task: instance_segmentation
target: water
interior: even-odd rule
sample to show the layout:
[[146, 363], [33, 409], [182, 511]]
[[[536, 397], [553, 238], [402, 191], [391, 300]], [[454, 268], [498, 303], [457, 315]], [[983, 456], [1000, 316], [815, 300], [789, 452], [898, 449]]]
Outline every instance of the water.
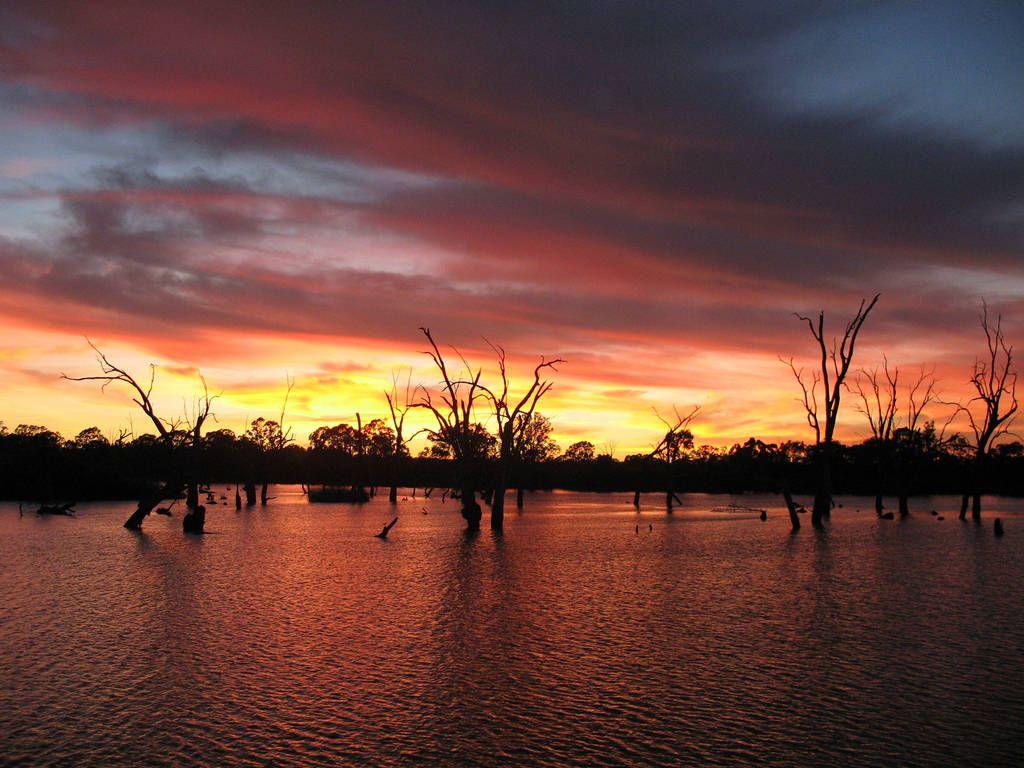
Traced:
[[[279, 488], [268, 509], [210, 508], [207, 537], [184, 537], [179, 518], [150, 517], [141, 536], [120, 529], [130, 504], [87, 504], [76, 519], [19, 517], [15, 505], [0, 505], [0, 761], [7, 765], [235, 765], [250, 766], [365, 765], [1020, 765], [1024, 733], [1024, 502], [988, 499], [1007, 525], [1004, 539], [991, 535], [991, 511], [983, 528], [955, 520], [956, 499], [917, 500], [909, 521], [877, 522], [868, 499], [844, 499], [825, 535], [806, 527], [794, 537], [776, 498], [687, 496], [685, 508], [668, 519], [653, 497], [638, 517], [627, 495], [533, 494], [523, 515], [508, 514], [505, 536], [465, 538], [455, 506], [415, 499], [399, 504], [400, 521], [386, 542], [372, 537], [393, 514], [383, 498], [359, 508], [307, 504], [294, 488]], [[765, 524], [754, 513], [713, 509], [733, 501], [770, 510]], [[945, 522], [926, 514], [933, 507], [946, 514]]]

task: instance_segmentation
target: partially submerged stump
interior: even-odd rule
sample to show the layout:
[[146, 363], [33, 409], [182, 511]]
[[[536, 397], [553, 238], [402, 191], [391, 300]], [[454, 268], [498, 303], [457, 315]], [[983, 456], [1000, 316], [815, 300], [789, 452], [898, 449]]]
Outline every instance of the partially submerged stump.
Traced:
[[1000, 537], [1004, 535], [1004, 529], [1003, 524], [1000, 518], [996, 518], [994, 521], [994, 526], [993, 528], [995, 536]]
[[391, 529], [398, 521], [398, 517], [395, 517], [391, 522], [387, 524], [382, 528], [381, 532], [374, 536], [381, 539], [386, 539]]
[[182, 524], [184, 532], [190, 534], [203, 534], [205, 522], [205, 507], [199, 504], [195, 509], [191, 510], [184, 516]]
[[791, 493], [788, 488], [784, 488], [782, 492], [789, 515], [792, 530], [796, 531], [800, 529], [801, 525], [798, 514], [803, 511], [794, 501]]

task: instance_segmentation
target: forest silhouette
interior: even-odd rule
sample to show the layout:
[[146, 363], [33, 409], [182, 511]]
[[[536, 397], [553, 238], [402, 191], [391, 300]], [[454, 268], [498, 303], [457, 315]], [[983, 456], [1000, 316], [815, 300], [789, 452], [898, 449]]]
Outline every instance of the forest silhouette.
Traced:
[[[671, 514], [682, 492], [778, 492], [784, 499], [795, 531], [805, 510], [793, 495], [811, 495], [810, 520], [816, 528], [828, 521], [836, 494], [873, 495], [876, 515], [892, 520], [889, 499], [902, 517], [911, 514], [913, 496], [956, 493], [962, 497], [960, 516], [980, 520], [982, 494], [1024, 495], [1024, 446], [1009, 431], [1018, 409], [1013, 349], [1004, 336], [1001, 319], [983, 304], [979, 318], [985, 344], [968, 374], [975, 395], [965, 402], [944, 402], [931, 372], [923, 368], [909, 377], [887, 358], [875, 368], [855, 367], [856, 344], [880, 295], [862, 302], [839, 334], [830, 334], [824, 313], [795, 317], [809, 329], [819, 361], [809, 370], [797, 367], [791, 358], [782, 361], [792, 370], [812, 440], [768, 443], [754, 437], [725, 449], [695, 445], [691, 424], [701, 416], [698, 406], [660, 418], [665, 429], [651, 451], [618, 459], [583, 440], [560, 450], [552, 438], [552, 422], [539, 408], [563, 362], [561, 358], [540, 357], [526, 383], [511, 382], [505, 349], [489, 342], [499, 375], [490, 381], [455, 348], [442, 348], [428, 328], [420, 329], [439, 381], [431, 387], [395, 375], [383, 396], [389, 418], [321, 426], [309, 433], [307, 446], [297, 445], [286, 422], [290, 380], [278, 418], [255, 417], [241, 435], [226, 429], [205, 430], [217, 402], [204, 381], [192, 404], [174, 417], [155, 412], [156, 365], [141, 379], [119, 366], [93, 345], [100, 373], [64, 379], [125, 388], [154, 431], [110, 439], [94, 426], [68, 439], [40, 425], [0, 426], [0, 486], [5, 497], [39, 504], [40, 513], [66, 513], [78, 500], [131, 499], [138, 503], [124, 527], [137, 530], [152, 511], [170, 513], [162, 501], [184, 500], [183, 530], [202, 534], [208, 506], [232, 506], [238, 508], [269, 505], [271, 484], [301, 484], [311, 501], [362, 502], [386, 489], [393, 505], [404, 495], [437, 495], [457, 501], [468, 529], [479, 529], [486, 505], [492, 529], [502, 529], [507, 489], [516, 488], [516, 508], [525, 507], [525, 491], [559, 489], [633, 493], [633, 505], [640, 509], [643, 493], [658, 493], [665, 511]], [[850, 404], [864, 417], [870, 436], [858, 443], [842, 444], [834, 436], [841, 410]], [[428, 413], [432, 424], [410, 436], [405, 419], [416, 408]], [[419, 455], [411, 455], [408, 442], [422, 433], [427, 441]], [[960, 433], [949, 430], [957, 417], [970, 428]]]

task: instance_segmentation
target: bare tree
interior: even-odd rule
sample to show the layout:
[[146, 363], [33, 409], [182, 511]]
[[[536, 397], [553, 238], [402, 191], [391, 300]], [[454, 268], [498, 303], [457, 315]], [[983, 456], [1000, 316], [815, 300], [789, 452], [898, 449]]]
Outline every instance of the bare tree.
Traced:
[[912, 467], [922, 446], [919, 424], [924, 409], [935, 400], [935, 382], [933, 372], [922, 368], [913, 383], [902, 388], [904, 396], [900, 397], [900, 367], [890, 368], [887, 358], [883, 357], [883, 368], [863, 369], [848, 387], [859, 399], [858, 410], [866, 417], [872, 437], [865, 446], [873, 450], [878, 467], [878, 489], [875, 499], [876, 514], [881, 517], [884, 509], [883, 493], [887, 483], [887, 468], [894, 465], [897, 469], [897, 493], [900, 517], [909, 515], [909, 489]]
[[260, 446], [261, 450], [260, 462], [262, 475], [260, 493], [260, 500], [261, 506], [266, 506], [268, 502], [268, 475], [270, 471], [269, 463], [276, 454], [293, 442], [292, 432], [291, 428], [285, 426], [285, 417], [290, 396], [295, 384], [295, 380], [290, 375], [286, 375], [286, 389], [283, 399], [279, 419], [273, 429], [269, 430], [266, 443]]
[[504, 348], [488, 343], [496, 354], [501, 383], [501, 391], [494, 391], [480, 384], [480, 388], [490, 399], [497, 426], [498, 446], [498, 464], [491, 501], [491, 529], [500, 531], [503, 526], [504, 506], [507, 483], [512, 466], [521, 456], [527, 428], [539, 402], [552, 387], [554, 382], [542, 379], [542, 374], [548, 370], [557, 371], [557, 365], [566, 362], [560, 358], [547, 359], [543, 356], [535, 368], [532, 382], [522, 397], [510, 400], [507, 358]]
[[875, 497], [875, 513], [881, 518], [884, 509], [883, 498], [886, 474], [885, 469], [892, 460], [893, 436], [898, 405], [899, 368], [890, 369], [887, 358], [883, 357], [883, 365], [881, 371], [877, 366], [871, 370], [861, 369], [848, 386], [849, 390], [858, 396], [859, 402], [856, 408], [866, 417], [871, 433], [870, 447], [874, 449], [879, 484]]
[[805, 380], [802, 369], [797, 369], [790, 357], [788, 364], [802, 391], [802, 402], [808, 424], [815, 434], [815, 451], [819, 472], [819, 480], [812, 513], [812, 524], [818, 528], [830, 514], [832, 504], [831, 479], [835, 429], [838, 419], [844, 383], [853, 360], [857, 338], [864, 323], [880, 297], [877, 293], [870, 301], [862, 300], [854, 317], [847, 323], [841, 341], [833, 336], [830, 340], [826, 337], [824, 311], [819, 312], [816, 320], [799, 314], [794, 315], [806, 324], [820, 351], [820, 366], [811, 372], [809, 380]]
[[[689, 428], [700, 410], [700, 405], [695, 405], [688, 413], [682, 414], [673, 405], [673, 419], [666, 419], [654, 408], [655, 416], [665, 425], [666, 432], [659, 442], [646, 457], [650, 459], [657, 459], [664, 462], [666, 470], [666, 509], [671, 515], [675, 503], [681, 503], [674, 487], [676, 470], [675, 465], [693, 445], [693, 435]], [[640, 509], [640, 490], [636, 490], [634, 496], [634, 508]]]
[[911, 487], [915, 468], [936, 445], [941, 445], [941, 437], [937, 444], [929, 435], [934, 436], [934, 429], [924, 429], [920, 426], [922, 415], [927, 407], [937, 399], [934, 372], [922, 367], [913, 384], [908, 388], [903, 409], [902, 426], [897, 427], [893, 434], [897, 465], [899, 469], [899, 481], [897, 485], [898, 505], [900, 517], [909, 516], [909, 491]]
[[969, 499], [973, 496], [972, 517], [976, 522], [981, 520], [981, 491], [979, 486], [989, 453], [1000, 437], [1007, 434], [1019, 408], [1016, 394], [1017, 374], [1013, 358], [1013, 347], [1006, 342], [999, 314], [993, 322], [989, 314], [987, 303], [983, 302], [980, 322], [986, 338], [986, 354], [975, 361], [969, 382], [977, 393], [966, 404], [956, 403], [956, 412], [965, 415], [974, 437], [974, 459], [971, 475], [971, 489], [963, 495], [960, 514], [961, 519], [965, 519]]
[[212, 403], [216, 396], [211, 396], [204, 378], [200, 377], [203, 393], [194, 399], [191, 409], [186, 408], [184, 422], [187, 427], [188, 443], [189, 447], [187, 460], [189, 468], [187, 474], [186, 491], [186, 506], [188, 510], [183, 519], [183, 529], [188, 533], [203, 533], [205, 522], [205, 507], [199, 504], [199, 480], [201, 473], [200, 463], [202, 454], [202, 428], [211, 416]]
[[[143, 521], [164, 498], [177, 498], [186, 482], [186, 470], [175, 458], [178, 453], [178, 440], [182, 433], [182, 419], [171, 420], [159, 416], [152, 401], [152, 394], [155, 381], [156, 366], [150, 363], [150, 375], [148, 383], [143, 384], [124, 369], [112, 363], [96, 345], [86, 340], [95, 353], [101, 371], [100, 375], [73, 377], [62, 373], [62, 378], [69, 381], [102, 381], [101, 390], [113, 383], [122, 384], [129, 389], [133, 401], [151, 422], [167, 452], [168, 471], [165, 483], [138, 501], [137, 508], [123, 525], [130, 530], [140, 530]], [[196, 399], [191, 413], [186, 413], [186, 417], [191, 453], [188, 463], [189, 506], [193, 512], [198, 506], [198, 492], [193, 493], [192, 488], [197, 482], [195, 475], [197, 459], [195, 455], [205, 421], [210, 417], [212, 403], [216, 396], [209, 396], [205, 381], [201, 379], [203, 386], [203, 395]], [[189, 520], [190, 525], [198, 524], [201, 533], [203, 520], [194, 517]]]
[[434, 417], [437, 427], [429, 432], [431, 438], [446, 448], [456, 463], [462, 515], [471, 531], [479, 530], [482, 513], [476, 498], [481, 458], [478, 454], [480, 442], [474, 419], [474, 410], [478, 402], [486, 396], [480, 386], [481, 370], [477, 369], [475, 374], [458, 351], [454, 350], [471, 376], [467, 382], [453, 377], [443, 355], [428, 328], [420, 327], [431, 348], [427, 352], [442, 378], [435, 397], [428, 388], [420, 386], [413, 406], [427, 409]]
[[411, 386], [411, 369], [406, 378], [404, 387], [400, 393], [399, 376], [393, 372], [391, 390], [384, 393], [388, 404], [394, 431], [394, 437], [391, 456], [391, 483], [389, 493], [389, 501], [393, 504], [397, 503], [398, 485], [398, 464], [408, 453], [404, 431], [406, 416], [414, 405], [413, 390]]

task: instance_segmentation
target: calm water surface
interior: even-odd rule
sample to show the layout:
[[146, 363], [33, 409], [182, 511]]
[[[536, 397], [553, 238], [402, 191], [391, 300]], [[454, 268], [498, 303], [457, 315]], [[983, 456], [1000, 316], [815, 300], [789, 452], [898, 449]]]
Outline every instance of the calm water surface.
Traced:
[[[307, 504], [294, 488], [281, 488], [267, 509], [210, 508], [205, 538], [184, 537], [179, 518], [150, 517], [141, 536], [120, 529], [130, 504], [82, 504], [78, 519], [19, 517], [15, 505], [0, 504], [0, 762], [19, 766], [254, 765], [635, 765], [1021, 765], [1024, 751], [1024, 503], [995, 498], [982, 528], [955, 520], [956, 499], [918, 500], [909, 521], [877, 522], [867, 499], [845, 499], [824, 535], [807, 526], [794, 537], [775, 497], [688, 496], [684, 508], [668, 518], [653, 498], [638, 517], [628, 495], [538, 494], [528, 496], [525, 514], [509, 513], [504, 536], [465, 537], [454, 505], [413, 499], [399, 504], [400, 521], [386, 542], [372, 536], [393, 514], [384, 498], [358, 508]], [[753, 513], [719, 508], [731, 502], [769, 509], [767, 523]], [[1004, 539], [991, 535], [995, 509], [1007, 525]]]

